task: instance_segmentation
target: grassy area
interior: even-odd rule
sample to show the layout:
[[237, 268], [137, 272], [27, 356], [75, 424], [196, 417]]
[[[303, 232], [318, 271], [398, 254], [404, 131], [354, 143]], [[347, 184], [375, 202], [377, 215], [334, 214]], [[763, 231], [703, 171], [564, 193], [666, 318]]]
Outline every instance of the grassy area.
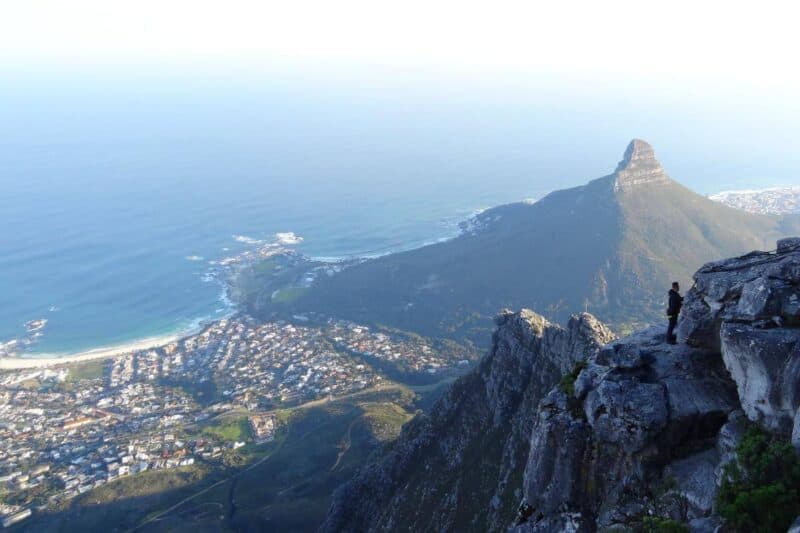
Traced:
[[167, 470], [151, 471], [132, 476], [125, 477], [98, 488], [67, 502], [55, 511], [37, 515], [35, 519], [30, 519], [19, 526], [18, 531], [42, 532], [47, 531], [117, 531], [128, 530], [140, 522], [142, 518], [160, 509], [166, 508], [209, 485], [219, 479], [218, 474], [200, 463], [190, 466]]
[[[401, 425], [413, 416], [404, 407], [414, 398], [412, 393], [400, 385], [376, 390], [368, 390], [344, 399], [276, 411], [276, 416], [286, 427], [275, 442], [261, 446], [246, 446], [241, 450], [250, 450], [249, 464], [258, 466], [243, 468], [236, 478], [202, 495], [158, 522], [161, 528], [184, 529], [190, 522], [193, 529], [216, 531], [221, 530], [316, 531], [327, 512], [332, 492], [351, 477], [380, 442], [398, 433]], [[257, 459], [266, 457], [265, 461], [258, 463]]]
[[147, 471], [137, 475], [123, 477], [98, 488], [92, 492], [90, 496], [83, 498], [83, 503], [94, 505], [114, 502], [121, 498], [137, 497], [163, 493], [170, 490], [183, 487], [200, 480], [208, 474], [209, 469], [203, 465], [197, 464], [166, 470], [155, 470]]
[[272, 297], [272, 302], [280, 304], [283, 303], [289, 303], [293, 302], [299, 298], [307, 289], [299, 287], [289, 287], [287, 288], [279, 289]]
[[98, 379], [102, 378], [109, 364], [109, 360], [100, 359], [76, 364], [69, 365], [69, 372], [67, 378], [67, 382], [74, 382], [84, 380]]
[[358, 405], [364, 410], [363, 419], [368, 425], [368, 431], [378, 440], [382, 442], [396, 438], [399, 434], [401, 427], [407, 422], [413, 418], [413, 414], [408, 411], [399, 405], [391, 402], [384, 403], [363, 403]]
[[243, 415], [220, 415], [202, 427], [200, 433], [209, 437], [229, 442], [250, 440], [250, 427], [247, 417]]
[[258, 262], [252, 266], [253, 273], [257, 275], [269, 275], [273, 273], [278, 265], [278, 261], [274, 258], [268, 258]]
[[[333, 491], [349, 479], [381, 442], [398, 434], [402, 425], [412, 417], [410, 409], [415, 393], [394, 383], [380, 388], [366, 390], [343, 399], [276, 411], [277, 416], [285, 426], [279, 430], [276, 440], [264, 445], [251, 444], [234, 451], [225, 463], [228, 467], [199, 463], [190, 467], [161, 471], [151, 471], [124, 478], [89, 492], [69, 502], [58, 512], [39, 516], [24, 525], [26, 531], [128, 531], [150, 518], [156, 518], [138, 531], [160, 531], [316, 531], [327, 512]], [[189, 431], [198, 436], [204, 434], [227, 440], [245, 440], [249, 432], [246, 416], [240, 411], [233, 411], [207, 421]]]

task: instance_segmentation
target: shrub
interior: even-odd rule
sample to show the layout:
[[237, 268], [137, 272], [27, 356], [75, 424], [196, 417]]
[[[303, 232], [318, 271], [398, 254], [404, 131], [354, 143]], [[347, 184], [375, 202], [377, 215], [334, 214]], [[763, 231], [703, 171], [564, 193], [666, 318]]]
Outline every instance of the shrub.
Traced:
[[559, 385], [560, 390], [571, 397], [574, 396], [574, 384], [581, 371], [587, 367], [587, 361], [578, 361], [570, 372], [562, 376]]
[[643, 529], [645, 533], [689, 533], [689, 529], [687, 525], [678, 521], [672, 519], [659, 517], [646, 517], [643, 521]]
[[756, 427], [751, 427], [736, 448], [737, 458], [726, 466], [725, 473], [717, 498], [718, 513], [739, 532], [765, 533], [786, 530], [800, 513], [800, 458], [790, 443], [770, 435]]

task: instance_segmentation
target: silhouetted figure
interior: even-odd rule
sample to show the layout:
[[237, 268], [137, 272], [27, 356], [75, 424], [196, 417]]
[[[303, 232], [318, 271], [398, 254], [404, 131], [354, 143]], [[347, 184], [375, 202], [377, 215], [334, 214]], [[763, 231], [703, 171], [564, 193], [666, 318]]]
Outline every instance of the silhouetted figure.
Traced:
[[679, 294], [680, 288], [678, 282], [673, 282], [671, 290], [669, 292], [669, 300], [667, 312], [669, 323], [666, 337], [669, 344], [677, 344], [677, 338], [674, 332], [683, 303], [683, 297]]

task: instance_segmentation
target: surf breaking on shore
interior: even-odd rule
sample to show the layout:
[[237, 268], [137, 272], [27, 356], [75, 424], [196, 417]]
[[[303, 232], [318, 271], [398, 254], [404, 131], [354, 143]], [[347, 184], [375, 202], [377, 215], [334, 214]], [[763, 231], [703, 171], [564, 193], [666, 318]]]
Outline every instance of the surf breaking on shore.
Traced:
[[71, 355], [45, 354], [41, 356], [17, 357], [0, 357], [0, 368], [5, 370], [31, 368], [40, 368], [58, 365], [81, 362], [97, 359], [107, 359], [134, 352], [151, 349], [159, 348], [182, 339], [187, 335], [172, 334], [163, 336], [147, 338], [116, 346], [93, 349]]
[[[176, 332], [137, 339], [116, 345], [93, 348], [74, 353], [32, 353], [18, 350], [21, 343], [16, 339], [0, 344], [0, 370], [40, 368], [100, 359], [108, 359], [135, 352], [160, 348], [196, 334], [209, 325], [219, 320], [233, 316], [238, 310], [230, 295], [230, 289], [240, 268], [274, 254], [288, 252], [288, 246], [302, 242], [302, 238], [291, 232], [276, 233], [272, 241], [254, 239], [246, 236], [234, 235], [234, 240], [251, 247], [237, 255], [229, 256], [217, 261], [208, 261], [212, 268], [203, 275], [203, 280], [208, 282], [217, 281], [223, 288], [218, 300], [224, 305], [212, 315], [198, 318]], [[28, 321], [26, 325], [29, 331], [41, 335], [47, 320]]]

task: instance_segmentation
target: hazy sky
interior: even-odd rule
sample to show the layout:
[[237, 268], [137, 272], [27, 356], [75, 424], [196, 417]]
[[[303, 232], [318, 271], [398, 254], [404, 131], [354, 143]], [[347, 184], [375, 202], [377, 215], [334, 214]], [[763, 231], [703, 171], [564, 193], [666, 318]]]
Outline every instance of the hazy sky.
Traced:
[[[388, 155], [417, 140], [430, 151], [440, 142], [458, 145], [454, 153], [470, 152], [502, 157], [510, 150], [539, 158], [520, 165], [521, 172], [564, 176], [576, 184], [612, 166], [630, 138], [639, 136], [651, 141], [674, 175], [700, 191], [797, 183], [800, 161], [800, 87], [798, 11], [790, 2], [645, 1], [527, 1], [405, 0], [401, 1], [205, 0], [0, 0], [0, 136], [12, 154], [21, 146], [112, 137], [118, 142], [157, 131], [170, 132], [176, 140], [197, 132], [217, 135], [234, 132], [245, 139], [258, 137], [257, 130], [275, 126], [276, 113], [291, 117], [281, 128], [302, 127], [304, 137], [347, 138], [347, 128], [360, 148], [382, 138]], [[584, 167], [570, 169], [561, 157], [578, 146]], [[468, 135], [475, 136], [473, 148], [466, 148]]]
[[387, 2], [376, 0], [299, 1], [197, 0], [147, 0], [125, 1], [91, 0], [10, 0], [0, 3], [0, 61], [7, 67], [146, 64], [234, 64], [252, 69], [282, 63], [322, 67], [334, 65], [444, 68], [479, 73], [500, 69], [515, 72], [603, 73], [641, 79], [738, 82], [763, 87], [800, 89], [800, 70], [796, 66], [800, 41], [796, 15], [790, 2], [710, 2], [674, 0], [667, 2], [627, 1], [489, 2], [410, 0]]

